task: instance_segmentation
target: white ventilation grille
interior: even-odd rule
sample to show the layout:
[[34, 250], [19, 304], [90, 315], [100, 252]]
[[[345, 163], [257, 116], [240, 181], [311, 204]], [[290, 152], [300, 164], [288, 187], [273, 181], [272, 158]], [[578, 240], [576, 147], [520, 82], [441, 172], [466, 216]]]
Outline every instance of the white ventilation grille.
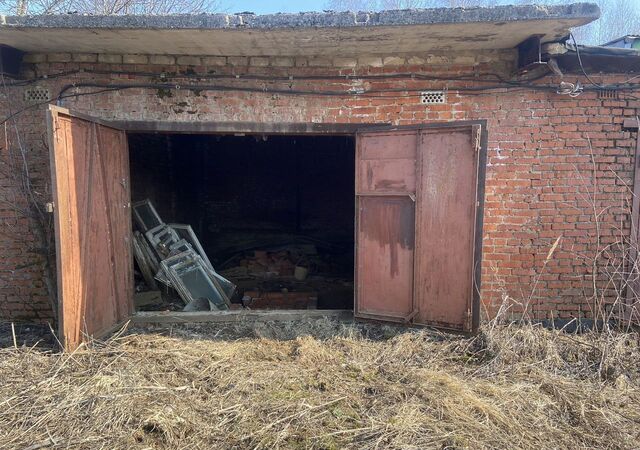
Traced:
[[601, 99], [617, 99], [619, 98], [618, 93], [618, 91], [611, 89], [599, 89], [598, 92], [598, 98]]
[[38, 103], [47, 102], [51, 100], [51, 95], [49, 89], [39, 86], [36, 86], [25, 89], [24, 94], [24, 101], [29, 104], [33, 104]]
[[422, 91], [421, 94], [421, 104], [446, 104], [447, 102], [446, 95], [446, 91]]

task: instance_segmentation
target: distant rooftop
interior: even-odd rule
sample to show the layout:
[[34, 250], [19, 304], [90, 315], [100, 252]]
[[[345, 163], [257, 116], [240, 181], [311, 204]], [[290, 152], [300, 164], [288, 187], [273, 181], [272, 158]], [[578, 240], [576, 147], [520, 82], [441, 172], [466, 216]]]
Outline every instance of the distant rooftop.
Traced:
[[602, 45], [605, 47], [626, 48], [631, 49], [640, 49], [640, 35], [627, 35], [604, 44]]
[[272, 56], [279, 55], [342, 55], [408, 53], [435, 50], [467, 50], [512, 48], [532, 35], [542, 35], [545, 42], [565, 38], [570, 28], [580, 26], [597, 19], [600, 14], [598, 6], [589, 2], [568, 5], [540, 6], [513, 6], [393, 10], [378, 12], [335, 12], [257, 15], [250, 14], [146, 15], [125, 15], [101, 16], [72, 14], [32, 16], [0, 16], [0, 43], [31, 52], [131, 53]]

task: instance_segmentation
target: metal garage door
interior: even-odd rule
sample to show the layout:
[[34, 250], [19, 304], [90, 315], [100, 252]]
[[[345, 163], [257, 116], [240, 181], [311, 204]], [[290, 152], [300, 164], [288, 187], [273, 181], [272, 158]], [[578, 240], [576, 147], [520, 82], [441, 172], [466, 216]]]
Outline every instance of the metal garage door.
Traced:
[[357, 317], [429, 325], [458, 330], [471, 331], [476, 328], [479, 320], [479, 292], [482, 225], [481, 208], [484, 190], [484, 173], [479, 171], [486, 157], [481, 142], [481, 127], [477, 124], [454, 124], [443, 126], [358, 133], [356, 179], [357, 217], [356, 244], [356, 298], [355, 313]]

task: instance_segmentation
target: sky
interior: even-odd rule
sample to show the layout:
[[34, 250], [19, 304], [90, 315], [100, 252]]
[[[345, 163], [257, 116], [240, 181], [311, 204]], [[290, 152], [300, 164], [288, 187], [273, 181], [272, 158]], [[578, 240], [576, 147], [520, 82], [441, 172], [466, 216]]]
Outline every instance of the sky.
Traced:
[[222, 9], [226, 12], [230, 13], [250, 11], [259, 14], [264, 14], [280, 12], [320, 11], [325, 10], [326, 0], [236, 0], [222, 0]]

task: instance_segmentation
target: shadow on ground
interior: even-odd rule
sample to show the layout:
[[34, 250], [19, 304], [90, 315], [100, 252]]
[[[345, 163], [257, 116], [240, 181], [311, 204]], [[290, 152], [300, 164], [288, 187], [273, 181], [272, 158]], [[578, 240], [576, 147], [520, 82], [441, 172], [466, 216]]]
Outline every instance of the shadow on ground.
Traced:
[[[209, 324], [205, 323], [200, 324], [146, 325], [137, 325], [127, 329], [126, 334], [146, 334], [155, 333], [160, 335], [184, 339], [222, 341], [232, 341], [242, 339], [265, 339], [287, 341], [307, 336], [320, 340], [326, 340], [336, 338], [350, 338], [365, 339], [373, 341], [384, 341], [402, 334], [419, 332], [426, 334], [424, 328], [415, 328], [399, 325], [362, 322], [345, 322], [327, 318], [281, 322], [277, 321], [253, 321]], [[459, 336], [448, 334], [444, 334], [435, 330], [431, 330], [427, 333], [435, 340], [448, 340]]]
[[[308, 336], [320, 340], [326, 340], [339, 337], [384, 341], [405, 333], [413, 333], [425, 330], [398, 325], [361, 322], [345, 322], [327, 318], [282, 322], [280, 321], [255, 321], [220, 323], [153, 324], [145, 325], [126, 324], [118, 334], [123, 335], [134, 335], [139, 334], [164, 336], [188, 340], [233, 341], [245, 339], [267, 339], [283, 341], [295, 340], [300, 337]], [[41, 324], [13, 323], [14, 331], [10, 322], [0, 322], [0, 348], [18, 347], [19, 348], [34, 347], [45, 350], [59, 350], [58, 341], [49, 325]], [[427, 334], [436, 341], [457, 338], [434, 330]]]
[[19, 348], [30, 347], [36, 347], [44, 349], [54, 349], [58, 348], [57, 340], [48, 324], [14, 323], [6, 322], [0, 322], [0, 348], [19, 347]]

